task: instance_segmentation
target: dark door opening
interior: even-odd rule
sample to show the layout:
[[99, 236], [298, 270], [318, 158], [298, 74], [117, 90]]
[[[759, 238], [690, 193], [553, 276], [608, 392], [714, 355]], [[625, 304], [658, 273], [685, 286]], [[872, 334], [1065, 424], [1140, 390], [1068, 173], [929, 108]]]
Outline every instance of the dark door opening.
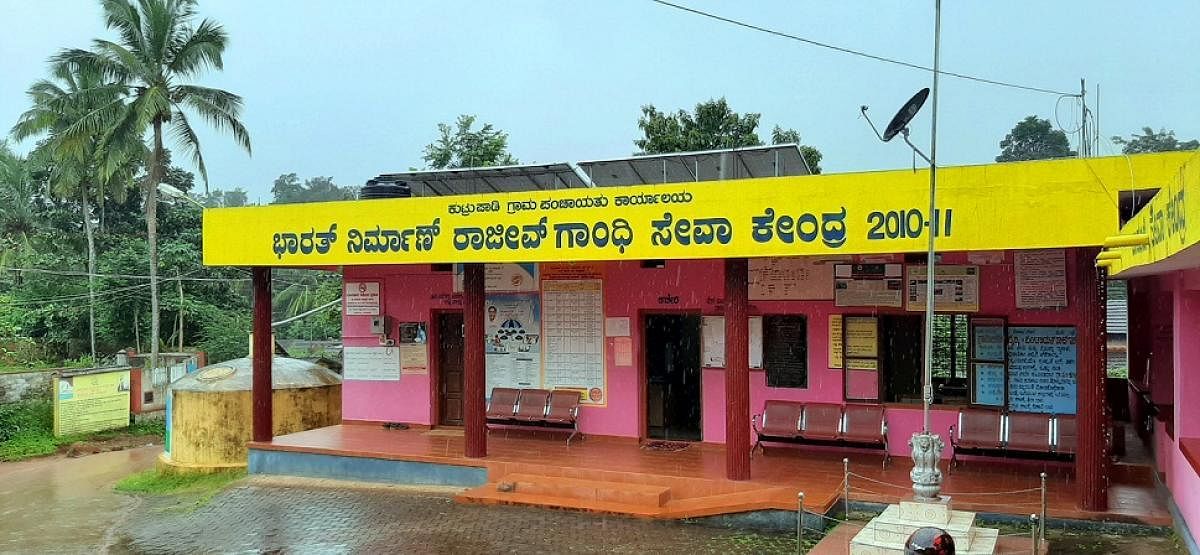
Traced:
[[884, 378], [884, 401], [889, 402], [902, 402], [919, 403], [923, 402], [922, 390], [924, 321], [922, 316], [911, 315], [897, 316], [888, 315], [880, 317], [881, 339], [881, 371]]
[[438, 335], [439, 409], [438, 424], [457, 427], [463, 425], [463, 383], [464, 369], [463, 352], [464, 348], [463, 327], [463, 315], [459, 312], [447, 312], [438, 314]]
[[701, 422], [701, 318], [697, 315], [669, 314], [655, 314], [644, 317], [644, 347], [647, 381], [646, 397], [647, 437], [655, 439], [698, 441], [702, 439]]

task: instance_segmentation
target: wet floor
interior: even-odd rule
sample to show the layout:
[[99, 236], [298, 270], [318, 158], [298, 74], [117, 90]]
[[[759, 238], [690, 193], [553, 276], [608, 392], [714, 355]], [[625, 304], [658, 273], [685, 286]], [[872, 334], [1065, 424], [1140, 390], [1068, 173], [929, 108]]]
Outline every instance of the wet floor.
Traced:
[[151, 468], [161, 448], [156, 446], [104, 453], [77, 458], [56, 457], [0, 464], [0, 553], [93, 553], [104, 549], [114, 529], [140, 501], [135, 497], [114, 493], [112, 485], [129, 474]]

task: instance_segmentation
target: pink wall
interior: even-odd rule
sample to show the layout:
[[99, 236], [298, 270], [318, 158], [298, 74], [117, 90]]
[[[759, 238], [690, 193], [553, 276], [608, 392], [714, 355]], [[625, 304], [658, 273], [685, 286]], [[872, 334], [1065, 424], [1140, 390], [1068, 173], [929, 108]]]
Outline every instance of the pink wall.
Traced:
[[1200, 404], [1194, 401], [1200, 397], [1200, 376], [1190, 369], [1200, 364], [1200, 314], [1200, 269], [1134, 279], [1134, 286], [1149, 294], [1138, 299], [1151, 305], [1145, 316], [1151, 320], [1152, 326], [1145, 327], [1142, 333], [1130, 335], [1130, 341], [1144, 343], [1137, 348], [1148, 351], [1152, 397], [1156, 404], [1171, 405], [1174, 434], [1169, 434], [1165, 422], [1156, 419], [1154, 423], [1153, 446], [1157, 466], [1185, 523], [1193, 534], [1200, 530], [1200, 475], [1184, 456], [1179, 446], [1182, 439], [1200, 438]]
[[[581, 428], [587, 434], [641, 437], [643, 425], [642, 331], [640, 323], [646, 313], [667, 312], [720, 315], [723, 291], [723, 263], [719, 261], [671, 261], [663, 268], [644, 268], [636, 261], [606, 263], [604, 279], [605, 316], [630, 318], [633, 348], [633, 365], [617, 366], [613, 357], [612, 338], [607, 338], [607, 407], [583, 407], [580, 418]], [[843, 370], [828, 368], [828, 321], [830, 314], [913, 314], [900, 309], [837, 308], [832, 301], [752, 301], [750, 315], [801, 313], [807, 317], [808, 349], [808, 388], [768, 388], [764, 371], [750, 371], [751, 412], [760, 412], [768, 398], [838, 403], [843, 401]], [[425, 321], [431, 331], [435, 329], [434, 310], [461, 308], [452, 293], [453, 279], [450, 273], [432, 273], [427, 266], [346, 268], [346, 281], [382, 281], [386, 312], [396, 321]], [[431, 405], [432, 376], [436, 375], [436, 345], [430, 344], [430, 376], [404, 375], [399, 382], [348, 382], [343, 386], [345, 418], [351, 420], [381, 420], [429, 424], [435, 421]], [[1011, 324], [1073, 324], [1078, 317], [1073, 297], [1068, 299], [1070, 308], [1064, 310], [1016, 311], [1012, 253], [1008, 253], [1003, 264], [981, 266], [981, 307], [978, 316], [1005, 316]], [[705, 442], [723, 442], [725, 433], [724, 370], [706, 367], [702, 374], [702, 435]], [[896, 454], [908, 454], [907, 440], [921, 425], [921, 407], [914, 405], [889, 406], [891, 451]], [[369, 316], [345, 316], [345, 345], [374, 345], [376, 340], [367, 333]], [[933, 419], [934, 432], [943, 433], [956, 421], [956, 409], [936, 410]], [[942, 257], [943, 264], [968, 264], [966, 253], [949, 253]], [[1068, 256], [1068, 280], [1075, 280], [1074, 257]]]

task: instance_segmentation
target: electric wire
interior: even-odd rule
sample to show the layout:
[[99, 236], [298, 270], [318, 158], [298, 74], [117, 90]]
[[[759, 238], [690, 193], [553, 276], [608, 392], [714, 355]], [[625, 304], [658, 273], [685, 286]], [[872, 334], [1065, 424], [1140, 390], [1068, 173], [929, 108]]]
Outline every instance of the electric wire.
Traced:
[[[933, 73], [934, 69], [927, 66], [886, 57], [818, 41], [795, 35], [767, 28], [663, 0], [649, 0], [653, 2], [668, 7], [763, 33], [800, 42], [814, 46], [869, 59]], [[1067, 96], [1079, 96], [1078, 94], [1002, 81], [942, 70], [936, 72], [946, 76], [992, 85], [1040, 93]]]

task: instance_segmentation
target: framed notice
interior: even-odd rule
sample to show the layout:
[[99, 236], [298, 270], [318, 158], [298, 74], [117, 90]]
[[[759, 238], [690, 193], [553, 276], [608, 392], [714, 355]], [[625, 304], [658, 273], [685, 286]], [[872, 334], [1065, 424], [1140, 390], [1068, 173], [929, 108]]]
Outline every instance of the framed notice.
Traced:
[[1006, 321], [1002, 318], [971, 318], [969, 325], [969, 360], [970, 396], [972, 404], [993, 407], [1002, 407], [1006, 405], [1007, 381], [1007, 332]]
[[1067, 306], [1067, 292], [1066, 257], [1064, 249], [1043, 249], [1035, 250], [1016, 251], [1014, 258], [1016, 298], [1016, 306], [1021, 309], [1045, 309], [1063, 308]]
[[[975, 312], [979, 310], [979, 267], [972, 265], [937, 265], [935, 270], [936, 276], [934, 284], [934, 306], [936, 311], [957, 312]], [[928, 282], [928, 265], [914, 265], [907, 268], [907, 282], [906, 309], [910, 311], [925, 311]]]
[[903, 266], [899, 264], [836, 264], [834, 270], [834, 293], [835, 305], [841, 307], [855, 306], [872, 307], [892, 307], [899, 308], [903, 306], [904, 294]]
[[344, 290], [345, 315], [350, 316], [375, 316], [380, 315], [381, 298], [379, 282], [345, 282]]
[[832, 369], [839, 369], [843, 367], [843, 319], [841, 314], [830, 314], [828, 322], [828, 366]]
[[847, 401], [878, 401], [880, 374], [878, 317], [842, 315], [842, 360], [845, 368], [844, 377], [844, 394]]
[[524, 388], [540, 387], [542, 383], [542, 313], [541, 298], [535, 293], [490, 293], [486, 295], [484, 324], [485, 332], [486, 392], [497, 387]]
[[753, 258], [749, 260], [748, 294], [750, 300], [829, 300], [834, 298], [834, 266], [817, 259], [801, 257]]
[[[539, 267], [537, 263], [487, 263], [485, 267], [485, 292], [533, 292], [538, 291], [538, 271]], [[454, 292], [462, 292], [464, 272], [462, 264], [454, 264]]]
[[364, 347], [346, 346], [343, 351], [343, 379], [347, 381], [400, 381], [401, 367], [400, 351], [395, 347]]

